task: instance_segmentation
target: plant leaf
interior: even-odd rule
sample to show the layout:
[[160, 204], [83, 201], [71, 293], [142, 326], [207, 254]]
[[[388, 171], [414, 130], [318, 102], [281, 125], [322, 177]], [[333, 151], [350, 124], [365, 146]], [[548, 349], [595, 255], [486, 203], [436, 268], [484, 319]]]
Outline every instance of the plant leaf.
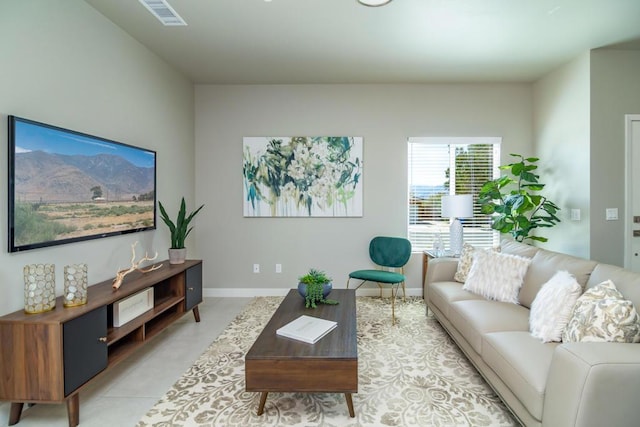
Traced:
[[[479, 193], [478, 201], [481, 213], [492, 216], [492, 228], [503, 233], [509, 233], [518, 241], [523, 241], [529, 239], [543, 242], [548, 240], [544, 237], [529, 235], [537, 228], [550, 228], [561, 221], [555, 214], [561, 209], [545, 197], [535, 193], [544, 189], [546, 185], [538, 182], [539, 176], [533, 172], [539, 167], [533, 163], [538, 161], [538, 157], [530, 157], [524, 158], [522, 155], [511, 153], [512, 157], [519, 159], [519, 161], [499, 166], [500, 170], [508, 172], [507, 174], [483, 184]], [[541, 215], [544, 211], [545, 215]]]

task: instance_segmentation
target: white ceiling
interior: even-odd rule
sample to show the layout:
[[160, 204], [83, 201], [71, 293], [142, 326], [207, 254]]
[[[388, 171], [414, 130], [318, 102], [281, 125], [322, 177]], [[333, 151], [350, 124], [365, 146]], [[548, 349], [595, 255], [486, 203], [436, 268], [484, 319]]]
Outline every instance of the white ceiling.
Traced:
[[165, 27], [136, 0], [84, 0], [109, 19], [196, 83], [235, 84], [474, 82], [533, 81], [590, 49], [625, 42], [624, 48], [640, 49], [640, 0], [394, 0], [386, 6], [373, 8], [363, 6], [352, 0], [168, 0], [171, 5], [187, 22], [187, 27]]

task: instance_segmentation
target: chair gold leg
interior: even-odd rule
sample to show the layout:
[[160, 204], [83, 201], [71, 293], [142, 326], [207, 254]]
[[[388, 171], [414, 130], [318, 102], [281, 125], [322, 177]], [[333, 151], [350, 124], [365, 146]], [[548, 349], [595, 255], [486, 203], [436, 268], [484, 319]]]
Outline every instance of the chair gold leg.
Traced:
[[406, 292], [405, 283], [403, 280], [402, 284], [403, 296], [403, 302], [406, 302]]
[[347, 289], [349, 289], [349, 286], [350, 278], [348, 278], [346, 286]]
[[398, 292], [396, 288], [396, 291], [394, 295], [394, 289], [392, 284], [391, 288], [391, 292], [392, 296], [391, 300], [392, 304], [392, 326], [395, 325], [396, 321], [395, 320], [395, 297], [396, 297]]

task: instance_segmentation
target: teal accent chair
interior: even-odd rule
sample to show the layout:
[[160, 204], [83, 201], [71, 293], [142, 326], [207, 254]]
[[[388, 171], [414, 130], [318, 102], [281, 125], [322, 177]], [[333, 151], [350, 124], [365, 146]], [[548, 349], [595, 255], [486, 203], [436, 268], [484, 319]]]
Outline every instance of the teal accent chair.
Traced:
[[[361, 283], [355, 288], [356, 290], [366, 282], [376, 282], [380, 290], [380, 295], [382, 298], [382, 289], [384, 285], [390, 285], [391, 289], [392, 305], [392, 325], [395, 325], [395, 300], [399, 290], [399, 286], [402, 285], [403, 295], [403, 302], [406, 297], [404, 267], [408, 261], [411, 255], [411, 242], [405, 238], [377, 236], [372, 239], [369, 245], [369, 253], [371, 260], [380, 268], [374, 269], [357, 270], [350, 273], [347, 283], [347, 290], [351, 279], [361, 280]], [[400, 272], [396, 272], [399, 268]]]

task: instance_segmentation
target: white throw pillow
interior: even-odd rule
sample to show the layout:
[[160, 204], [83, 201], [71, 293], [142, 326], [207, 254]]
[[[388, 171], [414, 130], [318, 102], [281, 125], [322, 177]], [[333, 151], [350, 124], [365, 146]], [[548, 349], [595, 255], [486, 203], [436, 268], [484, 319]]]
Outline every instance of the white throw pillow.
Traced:
[[500, 252], [500, 246], [489, 248], [482, 249], [480, 248], [476, 248], [472, 245], [468, 243], [464, 242], [462, 252], [458, 263], [456, 272], [454, 275], [454, 280], [462, 283], [466, 282], [471, 266], [473, 262], [473, 258], [476, 251], [485, 250], [491, 250], [496, 252]]
[[474, 252], [474, 259], [467, 278], [463, 287], [464, 289], [489, 299], [517, 304], [518, 302], [518, 293], [529, 265], [531, 263], [531, 259], [515, 255], [501, 253], [489, 250], [478, 250]]
[[625, 299], [617, 289], [612, 281], [608, 280], [587, 290], [577, 301], [572, 310], [571, 317], [563, 333], [562, 342], [618, 342], [629, 343], [640, 342], [640, 318], [632, 302]]
[[545, 283], [537, 294], [531, 306], [529, 322], [531, 335], [540, 339], [544, 342], [561, 341], [563, 332], [570, 318], [573, 307], [582, 292], [582, 288], [573, 275], [566, 271], [559, 271]]

